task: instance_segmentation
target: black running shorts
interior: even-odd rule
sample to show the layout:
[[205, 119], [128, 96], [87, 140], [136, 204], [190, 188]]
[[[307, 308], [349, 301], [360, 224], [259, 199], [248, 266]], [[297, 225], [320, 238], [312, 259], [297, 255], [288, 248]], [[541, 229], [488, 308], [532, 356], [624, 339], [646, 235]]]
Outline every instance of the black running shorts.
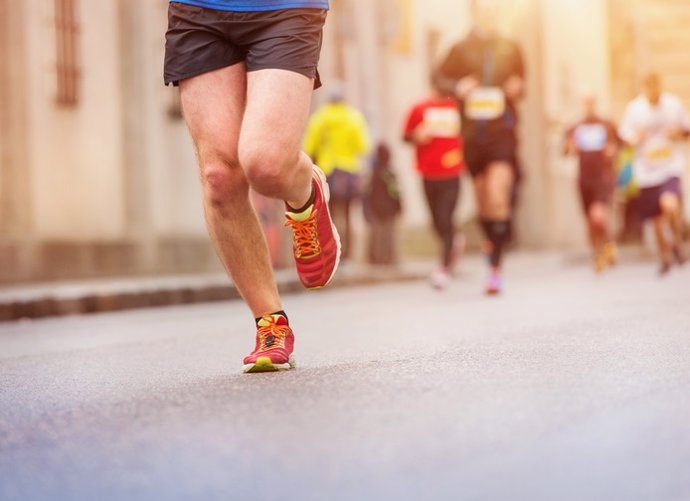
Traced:
[[314, 79], [314, 88], [320, 87], [320, 82], [317, 69], [322, 41], [322, 31], [327, 11], [318, 9], [290, 9], [255, 12], [235, 12], [214, 10], [173, 2], [169, 4], [165, 52], [164, 83], [176, 85], [182, 80], [244, 61], [248, 71], [267, 69], [281, 69], [293, 71]]
[[611, 203], [614, 189], [614, 180], [603, 177], [597, 181], [599, 182], [579, 182], [579, 190], [582, 207], [586, 214], [590, 208], [594, 203], [601, 203], [607, 205]]
[[497, 162], [504, 162], [509, 164], [514, 168], [517, 178], [520, 174], [516, 151], [517, 147], [516, 141], [513, 138], [507, 137], [488, 143], [481, 143], [465, 140], [464, 147], [464, 159], [470, 173], [473, 177], [484, 173], [487, 167], [491, 164]]

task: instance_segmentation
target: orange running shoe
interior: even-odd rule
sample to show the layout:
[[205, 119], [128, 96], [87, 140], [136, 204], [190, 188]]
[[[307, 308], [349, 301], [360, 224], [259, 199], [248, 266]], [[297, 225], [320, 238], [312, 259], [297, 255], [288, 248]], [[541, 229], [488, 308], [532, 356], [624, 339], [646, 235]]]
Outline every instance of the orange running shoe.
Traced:
[[252, 353], [245, 357], [243, 369], [244, 373], [280, 371], [294, 368], [295, 364], [292, 354], [294, 347], [294, 336], [286, 317], [281, 314], [268, 314], [260, 318], [257, 323], [256, 345]]
[[338, 233], [332, 221], [328, 207], [329, 197], [329, 190], [325, 175], [318, 167], [313, 166], [313, 178], [314, 202], [303, 211], [298, 213], [288, 209], [286, 213], [286, 221], [285, 225], [291, 227], [293, 232], [293, 250], [298, 276], [305, 287], [309, 289], [315, 289], [323, 287], [331, 281], [336, 271], [340, 258], [341, 246]]

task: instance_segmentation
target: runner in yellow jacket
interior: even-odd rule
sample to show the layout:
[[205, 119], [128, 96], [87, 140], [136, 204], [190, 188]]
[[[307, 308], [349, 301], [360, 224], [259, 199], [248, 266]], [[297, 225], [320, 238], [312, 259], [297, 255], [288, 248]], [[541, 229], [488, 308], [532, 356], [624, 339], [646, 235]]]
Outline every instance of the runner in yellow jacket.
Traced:
[[356, 174], [360, 172], [362, 166], [361, 157], [370, 150], [370, 140], [365, 118], [361, 112], [344, 102], [340, 96], [336, 96], [328, 103], [321, 107], [311, 116], [307, 128], [303, 147], [307, 154], [317, 161], [322, 170], [329, 176], [337, 169]]
[[360, 196], [360, 173], [362, 169], [362, 157], [370, 150], [370, 140], [365, 118], [362, 113], [345, 102], [341, 92], [334, 92], [329, 102], [318, 109], [309, 120], [303, 147], [305, 152], [318, 163], [328, 177], [331, 195], [329, 204], [332, 217], [341, 237], [342, 251], [341, 259], [347, 259], [352, 246], [350, 216], [350, 208], [353, 201]]

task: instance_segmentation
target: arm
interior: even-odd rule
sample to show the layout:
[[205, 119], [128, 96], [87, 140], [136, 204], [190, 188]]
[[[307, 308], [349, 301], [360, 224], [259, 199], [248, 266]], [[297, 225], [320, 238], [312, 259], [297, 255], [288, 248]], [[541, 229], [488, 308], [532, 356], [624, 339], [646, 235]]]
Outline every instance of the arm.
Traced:
[[618, 152], [621, 142], [618, 136], [615, 125], [611, 122], [607, 122], [606, 126], [607, 130], [607, 142], [604, 153], [606, 157], [610, 159], [614, 159]]
[[644, 130], [636, 124], [634, 117], [634, 112], [633, 105], [629, 104], [626, 109], [618, 130], [618, 135], [622, 141], [633, 147], [639, 146], [646, 138], [646, 134]]
[[425, 144], [429, 141], [429, 137], [424, 126], [423, 119], [424, 112], [421, 106], [415, 106], [408, 115], [403, 132], [403, 139], [404, 141], [413, 145]]
[[474, 75], [468, 74], [464, 66], [462, 48], [461, 44], [456, 44], [450, 51], [440, 66], [434, 71], [432, 80], [434, 84], [441, 93], [448, 96], [452, 96], [463, 100], [471, 90], [479, 85], [479, 79]]
[[668, 138], [673, 141], [681, 141], [690, 137], [690, 116], [688, 111], [679, 99], [679, 113], [677, 125], [668, 129], [666, 133]]
[[514, 101], [524, 97], [524, 88], [525, 68], [524, 61], [521, 50], [517, 44], [513, 44], [513, 70], [511, 74], [502, 85], [503, 90], [507, 98]]
[[562, 151], [563, 155], [571, 155], [576, 154], [577, 150], [574, 137], [574, 133], [575, 127], [570, 127], [566, 132], [564, 138], [563, 147]]

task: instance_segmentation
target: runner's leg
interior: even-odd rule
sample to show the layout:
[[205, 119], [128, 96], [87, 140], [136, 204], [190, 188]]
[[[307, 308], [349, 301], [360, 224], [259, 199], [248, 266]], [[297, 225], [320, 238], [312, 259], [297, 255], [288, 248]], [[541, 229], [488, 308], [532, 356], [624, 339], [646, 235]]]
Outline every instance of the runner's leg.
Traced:
[[670, 252], [669, 245], [666, 238], [667, 220], [662, 214], [653, 219], [655, 233], [660, 259], [663, 265], [667, 265], [670, 261]]
[[510, 219], [512, 210], [512, 193], [515, 176], [514, 166], [507, 162], [492, 162], [487, 167], [485, 175], [484, 197], [482, 218], [485, 222], [485, 227], [492, 245], [490, 260], [493, 267], [500, 267], [504, 245], [508, 244]]
[[239, 152], [240, 162], [247, 175], [250, 186], [263, 195], [284, 200], [293, 208], [301, 208], [309, 201], [312, 191], [312, 161], [302, 150], [302, 139], [309, 113], [314, 80], [293, 71], [274, 69], [266, 69], [249, 72], [247, 76], [247, 103], [239, 141]]
[[591, 240], [593, 249], [595, 253], [599, 253], [608, 240], [608, 206], [602, 202], [594, 202], [590, 204], [588, 211], [588, 218], [590, 229]]
[[264, 69], [247, 72], [247, 100], [238, 147], [240, 162], [251, 187], [261, 194], [286, 201], [289, 207], [286, 223], [293, 230], [293, 250], [298, 276], [305, 287], [312, 289], [323, 287], [329, 283], [337, 270], [340, 253], [340, 242], [328, 209], [329, 191], [324, 174], [313, 165], [312, 161], [302, 150], [302, 139], [309, 113], [314, 83], [313, 79], [296, 72], [278, 69]]
[[443, 263], [446, 268], [450, 270], [453, 263], [455, 228], [453, 218], [457, 204], [459, 195], [459, 179], [452, 179], [441, 183], [438, 195], [438, 200], [436, 209], [438, 212], [437, 217], [443, 248]]
[[197, 151], [204, 196], [205, 215], [210, 235], [220, 258], [234, 283], [255, 317], [281, 310], [281, 305], [264, 236], [249, 198], [249, 185], [238, 159], [238, 144], [245, 105], [246, 83], [245, 65], [241, 63], [180, 81], [181, 98], [184, 115]]
[[681, 238], [682, 228], [681, 205], [678, 196], [674, 193], [667, 192], [661, 195], [659, 203], [664, 217], [670, 226], [673, 239], [670, 246], [674, 247], [680, 244], [682, 237]]

